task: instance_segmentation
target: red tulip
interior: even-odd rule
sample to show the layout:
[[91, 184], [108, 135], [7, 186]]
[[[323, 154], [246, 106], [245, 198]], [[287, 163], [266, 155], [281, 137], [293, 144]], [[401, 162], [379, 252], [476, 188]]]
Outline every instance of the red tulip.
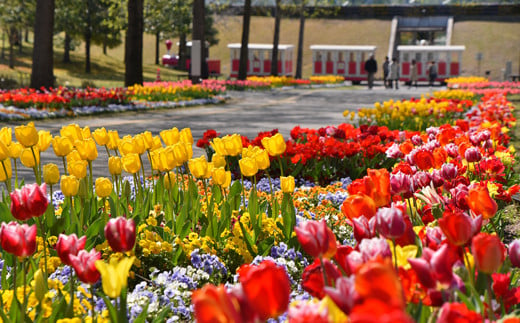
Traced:
[[349, 314], [354, 304], [355, 299], [357, 294], [354, 287], [354, 276], [348, 277], [342, 276], [336, 280], [334, 288], [329, 286], [324, 287], [324, 291], [344, 313]]
[[477, 269], [484, 273], [491, 274], [497, 271], [505, 260], [506, 250], [503, 244], [498, 236], [482, 232], [475, 236], [472, 241], [472, 251]]
[[237, 308], [233, 301], [233, 297], [227, 292], [225, 286], [221, 285], [217, 287], [208, 283], [203, 288], [196, 290], [192, 293], [192, 301], [194, 308], [196, 321], [200, 323], [218, 323], [241, 322], [240, 316], [238, 312], [239, 308]]
[[436, 323], [479, 323], [484, 321], [480, 314], [470, 310], [467, 307], [464, 303], [454, 303], [446, 302], [442, 307], [438, 318]]
[[18, 257], [26, 257], [32, 255], [36, 250], [36, 239], [37, 229], [36, 225], [29, 226], [26, 224], [21, 225], [13, 221], [7, 224], [3, 222], [0, 231], [0, 242], [3, 250]]
[[520, 239], [515, 239], [514, 241], [509, 244], [509, 257], [513, 266], [519, 268], [520, 266]]
[[59, 257], [62, 262], [67, 265], [72, 266], [72, 263], [69, 256], [77, 255], [80, 250], [84, 249], [86, 241], [86, 235], [78, 239], [77, 234], [72, 234], [68, 236], [64, 235], [65, 234], [60, 234], [58, 240], [56, 244], [56, 250]]
[[353, 195], [349, 195], [343, 203], [341, 208], [342, 212], [347, 218], [351, 219], [359, 217], [363, 215], [368, 219], [372, 218], [376, 213], [376, 206], [374, 200], [368, 196], [363, 194], [357, 194]]
[[46, 193], [46, 184], [39, 185], [35, 183], [25, 185], [25, 186], [10, 193], [11, 200], [11, 204], [10, 208], [11, 212], [15, 218], [21, 221], [27, 220], [33, 217], [38, 217], [44, 214], [47, 208], [49, 202], [48, 201]]
[[478, 184], [474, 185], [470, 185], [467, 198], [467, 203], [469, 207], [474, 213], [478, 215], [482, 214], [484, 219], [488, 219], [493, 217], [497, 211], [498, 207], [494, 199], [490, 197], [488, 189], [486, 185]]
[[249, 265], [242, 265], [238, 271], [239, 280], [242, 285], [243, 290], [252, 308], [258, 315], [261, 320], [266, 320], [269, 318], [274, 318], [285, 312], [289, 306], [291, 288], [289, 279], [285, 270], [271, 261], [265, 260], [257, 266]]
[[363, 215], [357, 218], [353, 218], [351, 225], [353, 229], [354, 237], [358, 243], [365, 239], [369, 239], [374, 237], [375, 235], [376, 217], [373, 217], [369, 220]]
[[392, 174], [390, 177], [390, 185], [392, 194], [406, 194], [409, 195], [404, 197], [410, 197], [411, 192], [411, 176], [407, 174], [400, 172], [395, 173], [397, 174]]
[[296, 233], [298, 240], [305, 252], [315, 258], [323, 257], [328, 258], [332, 257], [336, 251], [336, 239], [334, 234], [323, 219], [322, 221], [310, 221], [302, 222], [294, 229]]
[[113, 251], [118, 252], [125, 252], [131, 250], [134, 246], [136, 238], [135, 228], [135, 224], [132, 219], [128, 220], [123, 217], [119, 217], [114, 219], [110, 219], [106, 225], [104, 230], [105, 236], [109, 244]]
[[[305, 268], [302, 274], [302, 288], [306, 291], [311, 295], [320, 299], [322, 299], [326, 295], [324, 289], [325, 285], [323, 275], [323, 267], [322, 267], [319, 259], [315, 259], [313, 263]], [[328, 259], [324, 259], [323, 262], [325, 269], [327, 280], [327, 286], [332, 286], [341, 275], [341, 273], [337, 267]]]
[[438, 220], [439, 226], [446, 237], [451, 244], [455, 246], [461, 246], [466, 244], [473, 236], [476, 232], [476, 228], [480, 229], [480, 225], [477, 225], [482, 222], [482, 217], [480, 216], [474, 220], [466, 214], [459, 212], [448, 210], [444, 212], [443, 217]]
[[87, 284], [95, 284], [100, 278], [100, 274], [95, 266], [95, 262], [101, 259], [101, 253], [96, 251], [97, 250], [93, 249], [88, 252], [85, 250], [81, 250], [75, 255], [69, 255], [69, 259], [80, 281]]
[[481, 160], [482, 158], [482, 156], [478, 148], [472, 147], [466, 150], [464, 154], [466, 160], [471, 163], [472, 162], [477, 162]]
[[418, 168], [422, 170], [428, 170], [434, 166], [435, 162], [434, 158], [433, 153], [429, 151], [424, 149], [419, 149], [413, 156], [413, 161]]

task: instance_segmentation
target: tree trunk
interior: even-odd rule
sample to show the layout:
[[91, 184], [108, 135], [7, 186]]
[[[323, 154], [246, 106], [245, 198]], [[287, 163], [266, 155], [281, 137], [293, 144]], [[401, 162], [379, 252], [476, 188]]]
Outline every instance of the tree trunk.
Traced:
[[155, 64], [158, 65], [159, 65], [159, 55], [160, 47], [159, 49], [160, 43], [160, 32], [157, 31], [155, 37], [156, 35], [155, 52]]
[[143, 84], [143, 10], [143, 0], [128, 0], [128, 4], [127, 8], [128, 14], [128, 25], [125, 42], [125, 85], [130, 86], [136, 84]]
[[271, 67], [271, 75], [274, 76], [278, 76], [278, 75], [280, 71], [278, 71], [278, 49], [280, 32], [281, 16], [280, 0], [276, 0], [275, 15], [275, 22], [274, 33], [273, 46], [271, 62], [272, 62]]
[[303, 52], [304, 33], [305, 19], [305, 1], [301, 0], [302, 2], [300, 10], [300, 17], [299, 36], [298, 40], [297, 57], [296, 71], [295, 78], [297, 79], [301, 79], [302, 77]]
[[71, 62], [70, 57], [71, 39], [70, 35], [66, 32], [65, 33], [64, 46], [64, 50], [63, 63], [69, 63]]
[[27, 29], [25, 29], [24, 40], [27, 44], [29, 41], [29, 30]]
[[84, 33], [85, 41], [85, 72], [90, 74], [91, 70], [90, 48], [91, 43], [91, 39], [92, 35], [91, 30], [92, 26], [91, 25], [91, 19], [92, 9], [91, 0], [87, 0], [87, 9], [86, 24], [85, 35]]
[[[200, 41], [200, 57], [197, 58], [199, 59], [196, 63], [194, 55], [195, 51], [194, 50], [193, 42], [192, 43], [190, 65], [190, 72], [192, 83], [195, 84], [200, 83], [201, 79], [207, 78], [207, 72], [205, 56], [204, 21], [204, 0], [193, 0], [193, 19], [192, 36], [194, 41]], [[195, 71], [194, 67], [198, 65], [200, 71]]]
[[187, 53], [186, 52], [186, 35], [185, 33], [181, 33], [179, 37], [179, 52], [178, 54], [179, 58], [178, 62], [177, 69], [182, 70], [186, 70]]
[[248, 49], [249, 35], [250, 28], [251, 8], [251, 0], [245, 0], [243, 17], [242, 36], [240, 53], [240, 57], [238, 79], [241, 80], [246, 80], [247, 76]]
[[36, 7], [34, 34], [34, 42], [32, 66], [31, 81], [31, 88], [50, 87], [54, 86], [53, 63], [53, 36], [54, 14], [55, 4], [54, 0], [37, 0]]
[[14, 56], [15, 58], [14, 52], [14, 48], [16, 41], [17, 36], [17, 32], [15, 28], [11, 27], [10, 29], [9, 27], [9, 61], [8, 65], [10, 69], [14, 69]]
[[103, 43], [103, 47], [102, 51], [103, 49], [103, 54], [106, 55], [107, 55], [107, 51], [108, 47], [107, 45], [106, 36], [105, 39]]
[[19, 54], [21, 55], [23, 52], [23, 33], [21, 29], [19, 30], [17, 30], [17, 36], [19, 48]]

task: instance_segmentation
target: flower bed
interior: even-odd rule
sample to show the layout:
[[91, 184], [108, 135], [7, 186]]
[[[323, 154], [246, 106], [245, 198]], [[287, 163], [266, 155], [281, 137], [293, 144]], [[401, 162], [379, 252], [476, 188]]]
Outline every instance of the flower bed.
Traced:
[[[476, 322], [514, 318], [519, 304], [517, 269], [520, 265], [520, 240], [507, 241], [504, 232], [504, 209], [520, 189], [514, 167], [514, 148], [509, 146], [508, 130], [515, 125], [511, 104], [503, 94], [483, 95], [477, 105], [469, 104], [460, 111], [458, 105], [446, 99], [423, 99], [402, 104], [445, 104], [454, 109], [450, 118], [425, 130], [403, 129], [390, 130], [385, 124], [355, 126], [347, 124], [316, 129], [294, 128], [288, 140], [274, 130], [249, 139], [237, 134], [222, 136], [211, 130], [196, 144], [206, 149], [208, 155], [193, 158], [191, 130], [165, 129], [155, 136], [149, 132], [121, 138], [116, 132], [100, 128], [93, 131], [72, 124], [63, 127], [56, 138], [30, 124], [14, 128], [0, 129], [0, 180], [12, 193], [0, 202], [2, 261], [2, 283], [0, 317], [20, 321], [46, 319], [53, 322], [73, 316], [81, 321], [148, 321], [246, 322], [271, 320], [295, 322], [384, 322], [452, 322], [454, 317]], [[107, 176], [94, 179], [89, 164], [98, 157], [98, 148], [108, 151]], [[20, 163], [33, 169], [38, 183], [18, 187], [17, 167]], [[46, 164], [38, 157], [51, 146], [64, 165]], [[150, 160], [149, 176], [145, 178], [142, 157]]]

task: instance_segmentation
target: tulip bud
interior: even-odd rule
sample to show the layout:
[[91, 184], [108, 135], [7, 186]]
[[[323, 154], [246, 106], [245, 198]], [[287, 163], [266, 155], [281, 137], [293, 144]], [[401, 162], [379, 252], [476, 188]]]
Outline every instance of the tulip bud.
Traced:
[[60, 179], [59, 169], [57, 165], [53, 163], [48, 163], [50, 164], [45, 164], [43, 167], [43, 178], [45, 183], [49, 185], [53, 185], [58, 183]]
[[9, 151], [9, 154], [11, 158], [20, 158], [23, 148], [23, 147], [20, 143], [16, 142], [12, 142], [8, 147]]
[[497, 204], [494, 200], [490, 195], [486, 184], [472, 184], [469, 188], [468, 194], [466, 199], [469, 207], [474, 213], [478, 215], [482, 214], [483, 218], [486, 219], [492, 218], [496, 213], [498, 208]]
[[135, 149], [136, 153], [140, 155], [146, 152], [146, 146], [145, 144], [143, 135], [139, 134], [138, 134], [134, 136], [133, 140], [135, 147]]
[[101, 198], [102, 198], [106, 197], [110, 195], [113, 189], [113, 185], [111, 181], [108, 178], [104, 177], [100, 177], [96, 179], [95, 184], [95, 191], [97, 196]]
[[79, 153], [81, 157], [81, 159], [88, 161], [92, 161], [96, 159], [98, 155], [98, 153], [96, 145], [93, 139], [91, 138], [86, 138], [88, 139], [80, 140], [75, 142], [76, 148]]
[[47, 294], [47, 289], [43, 275], [41, 269], [38, 269], [34, 274], [33, 279], [33, 283], [32, 283], [36, 298], [40, 304], [45, 297], [46, 292]]
[[215, 153], [212, 155], [211, 162], [213, 162], [215, 168], [224, 167], [226, 166], [226, 161], [225, 157], [217, 153]]
[[164, 187], [167, 189], [171, 189], [176, 181], [177, 176], [174, 172], [170, 171], [164, 175]]
[[213, 149], [215, 152], [217, 154], [221, 156], [227, 156], [229, 155], [224, 145], [223, 139], [219, 138], [214, 138], [210, 144]]
[[12, 142], [12, 128], [8, 127], [2, 127], [0, 130], [0, 142], [4, 143], [6, 147], [7, 146], [10, 146]]
[[280, 133], [278, 133], [271, 137], [265, 137], [261, 140], [262, 144], [264, 147], [268, 152], [270, 156], [276, 156], [280, 155], [284, 153], [286, 149], [286, 145], [285, 141], [283, 137]]
[[228, 155], [232, 156], [236, 156], [242, 152], [242, 147], [243, 149], [241, 136], [238, 134], [232, 134], [234, 135], [229, 135], [222, 138], [222, 140], [224, 144], [225, 149]]
[[447, 164], [443, 164], [441, 168], [441, 174], [445, 180], [449, 180], [455, 179], [458, 173], [457, 166], [451, 163], [445, 163]]
[[130, 136], [125, 136], [119, 141], [118, 146], [119, 151], [121, 154], [123, 156], [128, 154], [137, 153], [136, 147], [133, 138]]
[[159, 134], [166, 146], [170, 146], [175, 144], [179, 142], [180, 136], [179, 131], [175, 126], [174, 128], [161, 131]]
[[147, 150], [152, 150], [152, 149], [154, 146], [154, 138], [151, 132], [150, 131], [146, 131], [142, 133], [143, 139], [146, 149]]
[[316, 258], [322, 257], [329, 258], [335, 254], [336, 250], [336, 238], [334, 234], [327, 225], [324, 220], [318, 222], [318, 221], [310, 220], [312, 221], [301, 222], [294, 228], [299, 242], [302, 246], [303, 250], [313, 257]]
[[391, 193], [394, 194], [403, 194], [407, 193], [410, 194], [411, 186], [411, 182], [410, 175], [406, 174], [403, 173], [399, 171], [398, 173], [390, 175], [390, 183]]
[[222, 187], [227, 187], [230, 185], [231, 181], [231, 172], [229, 171], [225, 171], [226, 170], [222, 167], [217, 168], [214, 168], [212, 173], [213, 183]]
[[87, 174], [87, 170], [88, 162], [85, 160], [76, 160], [68, 162], [67, 168], [69, 173], [79, 179], [85, 178]]
[[520, 267], [520, 239], [515, 239], [514, 241], [509, 244], [509, 257], [511, 261], [512, 266], [518, 268]]
[[22, 125], [17, 127], [15, 127], [15, 135], [17, 140], [25, 147], [30, 147], [34, 146], [39, 143], [38, 142], [39, 138], [38, 133], [35, 127], [33, 122], [31, 122], [26, 125]]
[[0, 141], [0, 161], [4, 160], [10, 157], [10, 152], [8, 147], [5, 143]]
[[173, 160], [175, 163], [176, 167], [180, 166], [184, 163], [188, 161], [190, 159], [189, 156], [188, 152], [187, 147], [184, 143], [177, 143], [172, 146], [173, 152], [173, 156], [174, 156]]
[[267, 151], [263, 149], [258, 149], [260, 150], [255, 153], [254, 157], [257, 163], [259, 170], [264, 170], [270, 167], [270, 162], [269, 155]]
[[258, 167], [255, 159], [253, 158], [247, 157], [239, 160], [239, 165], [242, 175], [248, 177], [255, 176], [258, 171]]
[[354, 194], [347, 197], [343, 203], [341, 209], [343, 214], [349, 219], [357, 218], [363, 215], [368, 219], [369, 219], [376, 215], [376, 208], [375, 203], [372, 198], [366, 195], [362, 194]]
[[295, 180], [293, 176], [286, 176], [288, 177], [281, 176], [280, 179], [281, 188], [282, 192], [287, 193], [293, 193], [295, 188]]
[[111, 156], [110, 158], [109, 156], [108, 165], [109, 171], [111, 175], [121, 175], [122, 171], [122, 165], [121, 158], [117, 156]]
[[202, 157], [191, 159], [189, 160], [188, 165], [190, 171], [192, 175], [196, 178], [203, 178], [207, 172], [208, 166], [205, 156], [200, 156]]
[[115, 130], [110, 130], [109, 132], [108, 130], [108, 135], [109, 139], [106, 146], [108, 147], [106, 148], [113, 150], [117, 149], [118, 145], [120, 139], [117, 131]]
[[192, 145], [194, 142], [192, 135], [191, 129], [189, 128], [185, 128], [181, 130], [179, 134], [180, 136], [180, 141]]
[[133, 249], [135, 242], [136, 237], [135, 230], [135, 224], [132, 219], [128, 220], [125, 217], [111, 218], [106, 225], [104, 230], [106, 238], [109, 244], [113, 251], [118, 252], [125, 252]]
[[83, 134], [81, 128], [76, 124], [68, 124], [70, 125], [63, 126], [60, 130], [60, 136], [69, 138], [72, 143], [74, 143], [79, 140], [83, 140]]
[[[101, 253], [95, 250], [96, 249], [91, 249], [90, 252], [84, 250], [80, 250], [77, 255], [71, 255], [70, 260], [79, 280], [87, 284], [94, 284], [99, 281], [101, 276], [95, 265], [97, 261], [101, 260]], [[112, 279], [118, 279], [117, 275], [116, 277], [112, 277]]]
[[73, 175], [62, 175], [61, 177], [60, 188], [65, 197], [69, 197], [77, 195], [79, 188], [79, 180]]

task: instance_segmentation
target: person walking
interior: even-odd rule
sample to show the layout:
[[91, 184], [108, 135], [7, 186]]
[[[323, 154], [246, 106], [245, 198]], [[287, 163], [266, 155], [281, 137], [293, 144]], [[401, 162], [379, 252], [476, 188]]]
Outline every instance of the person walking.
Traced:
[[377, 62], [375, 59], [373, 53], [365, 63], [364, 68], [368, 75], [368, 89], [372, 89], [374, 81], [374, 76], [377, 71]]
[[437, 77], [437, 69], [436, 62], [432, 60], [428, 68], [429, 80], [429, 86], [433, 86], [435, 81]]
[[389, 81], [389, 88], [392, 89], [393, 87], [394, 82], [396, 91], [399, 87], [398, 85], [399, 81], [399, 64], [397, 60], [398, 59], [394, 57], [389, 65], [389, 77], [388, 75]]
[[386, 56], [382, 67], [383, 69], [383, 73], [384, 87], [387, 88], [389, 87], [388, 81], [389, 70], [389, 66], [390, 62], [388, 56]]
[[413, 58], [411, 62], [410, 79], [410, 88], [415, 85], [416, 89], [417, 87], [417, 79], [418, 77], [416, 60], [414, 59]]

